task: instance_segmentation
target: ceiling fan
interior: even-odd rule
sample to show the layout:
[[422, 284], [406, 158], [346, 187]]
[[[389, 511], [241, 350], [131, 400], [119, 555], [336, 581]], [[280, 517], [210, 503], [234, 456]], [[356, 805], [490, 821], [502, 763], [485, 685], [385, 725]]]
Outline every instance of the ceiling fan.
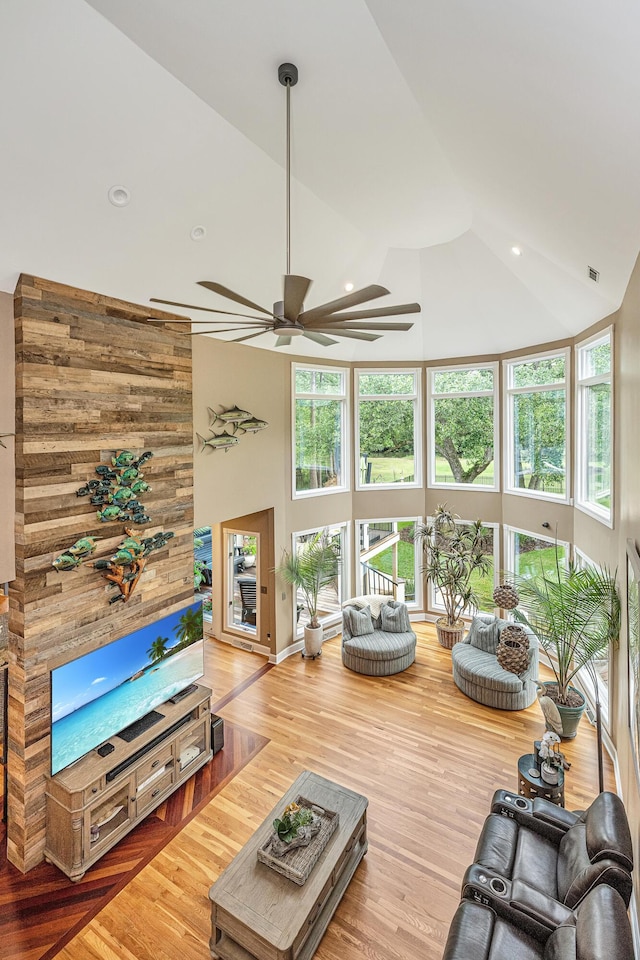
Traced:
[[283, 299], [274, 303], [271, 310], [258, 304], [214, 281], [198, 281], [198, 285], [259, 314], [239, 313], [152, 297], [151, 302], [182, 308], [199, 310], [236, 319], [228, 320], [200, 320], [182, 319], [186, 323], [216, 324], [233, 323], [231, 327], [193, 331], [192, 335], [215, 333], [242, 332], [242, 336], [231, 338], [234, 342], [246, 341], [271, 332], [277, 336], [276, 347], [289, 345], [294, 336], [303, 336], [325, 347], [339, 342], [332, 337], [373, 341], [379, 339], [382, 331], [408, 331], [414, 323], [404, 322], [375, 323], [361, 322], [380, 318], [419, 313], [422, 307], [416, 302], [355, 310], [351, 308], [389, 294], [389, 290], [379, 284], [372, 284], [334, 300], [309, 309], [304, 309], [304, 302], [312, 282], [309, 278], [290, 273], [290, 188], [291, 184], [290, 143], [290, 89], [298, 82], [298, 70], [294, 64], [284, 63], [278, 67], [278, 80], [286, 89], [286, 274], [284, 278]]

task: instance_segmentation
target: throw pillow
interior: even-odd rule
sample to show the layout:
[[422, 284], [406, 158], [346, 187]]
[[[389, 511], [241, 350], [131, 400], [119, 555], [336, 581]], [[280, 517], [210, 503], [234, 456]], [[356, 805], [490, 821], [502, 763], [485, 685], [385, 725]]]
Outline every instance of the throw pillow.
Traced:
[[374, 629], [371, 616], [371, 610], [369, 606], [359, 609], [353, 607], [348, 607], [343, 610], [343, 614], [347, 628], [352, 637], [361, 636], [372, 633]]
[[499, 640], [499, 626], [503, 622], [495, 618], [488, 622], [478, 617], [473, 618], [469, 632], [469, 644], [487, 653], [495, 654], [496, 652]]
[[396, 601], [389, 601], [381, 607], [381, 627], [383, 631], [400, 633], [411, 632], [411, 626], [407, 608], [404, 603]]

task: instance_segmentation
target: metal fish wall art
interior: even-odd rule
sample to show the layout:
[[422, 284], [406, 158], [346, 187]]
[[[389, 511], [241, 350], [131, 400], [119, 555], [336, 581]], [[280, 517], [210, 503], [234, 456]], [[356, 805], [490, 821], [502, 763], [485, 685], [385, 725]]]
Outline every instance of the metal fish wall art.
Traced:
[[210, 438], [205, 438], [196, 432], [196, 435], [201, 444], [201, 451], [207, 448], [215, 450], [220, 449], [227, 451], [239, 442], [239, 438], [225, 431], [219, 434], [212, 434]]
[[161, 532], [152, 537], [142, 538], [132, 529], [125, 527], [126, 537], [122, 540], [114, 554], [107, 558], [101, 558], [93, 561], [92, 566], [101, 572], [111, 587], [117, 587], [119, 592], [108, 600], [110, 604], [120, 601], [125, 602], [129, 599], [136, 586], [145, 567], [147, 558], [152, 551], [160, 549], [166, 545], [175, 535], [173, 531]]
[[[77, 497], [89, 496], [89, 504], [97, 507], [96, 517], [100, 522], [128, 521], [138, 525], [150, 523], [151, 518], [138, 498], [152, 489], [144, 479], [141, 467], [154, 455], [150, 450], [138, 455], [123, 449], [110, 458], [110, 464], [100, 464], [95, 469], [97, 476], [76, 490]], [[128, 600], [142, 575], [149, 553], [165, 546], [175, 534], [171, 531], [157, 533], [153, 536], [143, 537], [132, 528], [124, 526], [125, 535], [111, 556], [95, 559], [89, 564], [104, 575], [110, 586], [118, 589], [118, 593], [109, 599], [109, 603]], [[80, 538], [52, 561], [52, 566], [59, 572], [75, 570], [95, 551], [99, 537], [86, 536]], [[236, 438], [229, 436], [230, 441], [237, 442]]]
[[227, 451], [238, 444], [240, 437], [248, 433], [256, 433], [268, 427], [268, 422], [258, 418], [248, 411], [235, 405], [229, 408], [222, 407], [219, 413], [211, 407], [207, 407], [209, 418], [209, 427], [211, 435], [206, 438], [196, 432], [196, 436], [200, 443], [200, 452], [206, 450], [222, 450]]
[[249, 419], [253, 416], [249, 411], [243, 410], [236, 405], [228, 409], [223, 408], [220, 414], [208, 406], [207, 410], [210, 418], [210, 426], [212, 429], [216, 422], [227, 424], [235, 424]]

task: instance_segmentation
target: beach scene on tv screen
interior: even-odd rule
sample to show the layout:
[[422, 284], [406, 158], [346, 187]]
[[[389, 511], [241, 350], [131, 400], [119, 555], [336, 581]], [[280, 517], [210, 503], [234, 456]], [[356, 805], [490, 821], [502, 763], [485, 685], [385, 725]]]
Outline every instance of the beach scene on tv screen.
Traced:
[[120, 639], [53, 670], [51, 676], [52, 710], [52, 774], [61, 770], [162, 703], [174, 696], [203, 675], [203, 642], [202, 607], [199, 601], [189, 607], [169, 615]]

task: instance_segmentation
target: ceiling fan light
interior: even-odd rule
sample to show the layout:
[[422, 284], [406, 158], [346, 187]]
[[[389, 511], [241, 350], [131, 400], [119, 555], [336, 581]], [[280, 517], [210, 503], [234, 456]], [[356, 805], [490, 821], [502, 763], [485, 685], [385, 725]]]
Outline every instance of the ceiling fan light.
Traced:
[[126, 206], [130, 202], [131, 196], [130, 191], [125, 186], [119, 185], [113, 185], [108, 192], [108, 199], [114, 206], [121, 207]]

